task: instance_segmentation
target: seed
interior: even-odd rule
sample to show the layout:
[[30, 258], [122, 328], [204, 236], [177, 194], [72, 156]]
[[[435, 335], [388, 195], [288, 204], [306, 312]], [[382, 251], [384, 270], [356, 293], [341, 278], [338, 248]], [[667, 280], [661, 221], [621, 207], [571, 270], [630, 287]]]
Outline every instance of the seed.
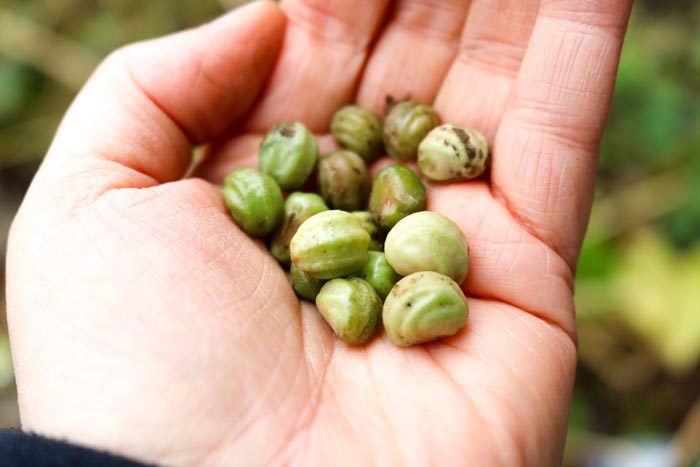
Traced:
[[370, 180], [366, 165], [360, 156], [349, 150], [339, 150], [324, 156], [320, 159], [318, 169], [318, 184], [321, 194], [331, 208], [349, 211], [359, 210], [365, 207], [370, 187]]
[[331, 130], [333, 134], [343, 147], [356, 153], [367, 162], [375, 160], [380, 154], [383, 148], [383, 128], [382, 123], [378, 117], [368, 109], [355, 105], [352, 105], [341, 108], [333, 117], [331, 125]]
[[315, 300], [325, 281], [312, 278], [311, 276], [300, 270], [293, 264], [290, 266], [290, 272], [292, 281], [292, 285], [294, 290], [298, 296], [306, 300], [315, 301]]
[[336, 210], [332, 210], [319, 213], [311, 217], [299, 227], [290, 244], [291, 260], [297, 268], [317, 279], [329, 279], [346, 276], [362, 268], [367, 261], [370, 238], [357, 217], [347, 212]]
[[371, 239], [368, 250], [372, 251], [383, 251], [386, 233], [376, 224], [372, 215], [369, 211], [353, 211], [351, 214], [355, 215], [360, 220], [361, 224], [370, 236]]
[[382, 306], [380, 298], [368, 282], [359, 278], [352, 278], [348, 279], [335, 279], [328, 282], [324, 285], [316, 298], [316, 304], [321, 314], [337, 336], [347, 343], [353, 345], [360, 345], [366, 342], [375, 334], [379, 324]]
[[225, 179], [222, 193], [226, 204], [236, 224], [249, 235], [255, 237], [260, 237], [268, 234], [281, 223], [283, 215], [283, 199], [281, 191], [276, 181], [268, 175], [249, 168], [240, 168], [229, 174]]
[[426, 189], [416, 174], [409, 168], [402, 164], [393, 164], [381, 170], [377, 175], [373, 183], [369, 203], [370, 208], [375, 220], [385, 231], [389, 231], [398, 222], [405, 217], [416, 212], [426, 210]]
[[467, 240], [459, 227], [447, 217], [430, 211], [425, 211], [412, 214], [398, 222], [394, 228], [388, 233], [385, 245], [386, 258], [396, 272], [403, 276], [422, 271], [432, 271], [447, 275], [458, 283], [462, 283], [466, 277], [469, 265], [469, 249]]
[[429, 271], [415, 273], [403, 278], [394, 286], [384, 302], [382, 314], [383, 323], [388, 335], [394, 343], [400, 346], [409, 346], [435, 340], [442, 337], [454, 335], [465, 325], [468, 313], [467, 299], [457, 283], [445, 275]]
[[434, 128], [440, 124], [439, 116], [432, 107], [409, 100], [405, 100], [392, 106], [385, 120], [383, 138], [385, 147], [389, 155], [400, 160], [408, 160], [416, 158], [418, 146], [425, 136]]
[[270, 249], [271, 254], [282, 264], [287, 265], [290, 263], [290, 254], [289, 249], [291, 240], [300, 225], [312, 216], [320, 212], [327, 211], [328, 207], [320, 196], [314, 193], [308, 193], [296, 192], [289, 195], [284, 204], [284, 221], [274, 234], [271, 240]]
[[272, 176], [284, 191], [296, 190], [302, 187], [314, 169], [318, 156], [318, 148], [316, 138], [301, 122], [278, 124], [270, 130], [262, 142], [258, 155], [260, 170]]
[[463, 128], [459, 126], [447, 124], [436, 128], [429, 133], [421, 143], [418, 150], [418, 165], [424, 175], [429, 179], [436, 181], [459, 180], [471, 179], [479, 176], [484, 173], [490, 162], [490, 155], [487, 141], [485, 136], [477, 130]]
[[371, 250], [368, 254], [368, 260], [362, 269], [356, 275], [370, 283], [382, 300], [384, 300], [392, 288], [401, 278], [387, 261], [384, 253]]

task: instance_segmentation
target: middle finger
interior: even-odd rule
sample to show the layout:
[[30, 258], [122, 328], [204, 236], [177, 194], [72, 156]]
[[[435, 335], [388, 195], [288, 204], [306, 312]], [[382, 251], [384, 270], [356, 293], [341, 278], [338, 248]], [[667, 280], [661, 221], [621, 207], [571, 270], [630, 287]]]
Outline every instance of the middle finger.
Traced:
[[508, 100], [537, 16], [540, 0], [474, 0], [463, 33], [460, 50], [451, 67], [437, 97], [435, 105], [444, 120], [479, 129], [492, 142]]
[[469, 6], [469, 0], [399, 0], [390, 14], [389, 20], [368, 62], [358, 93], [358, 102], [380, 114], [384, 111], [386, 95], [399, 99], [408, 97], [421, 102], [432, 103], [452, 61], [457, 52], [460, 32], [464, 24]]

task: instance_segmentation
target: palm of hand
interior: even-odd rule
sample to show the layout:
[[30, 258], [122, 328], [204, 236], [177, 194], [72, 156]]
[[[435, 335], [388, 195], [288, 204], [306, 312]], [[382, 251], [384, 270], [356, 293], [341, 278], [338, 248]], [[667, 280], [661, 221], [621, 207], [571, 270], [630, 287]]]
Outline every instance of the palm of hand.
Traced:
[[[367, 46], [382, 13], [381, 1], [349, 20], [344, 2], [332, 2], [322, 12], [316, 2], [289, 2], [286, 40], [267, 89], [251, 111], [247, 105], [274, 57], [282, 34], [280, 15], [271, 4], [251, 8], [244, 19], [229, 18], [197, 31], [120, 53], [99, 71], [68, 116], [36, 181], [52, 189], [31, 191], [13, 229], [8, 287], [23, 426], [162, 463], [267, 464], [443, 463], [553, 465], [561, 454], [575, 361], [571, 276], [589, 207], [596, 146], [609, 95], [627, 9], [620, 6], [577, 7], [589, 20], [578, 23], [558, 2], [510, 2], [496, 11], [475, 0], [462, 41], [465, 53], [456, 50], [467, 7], [453, 5], [450, 19], [442, 11], [400, 3], [362, 71]], [[398, 349], [382, 334], [365, 347], [351, 348], [334, 338], [312, 306], [299, 304], [282, 271], [262, 246], [235, 229], [214, 185], [235, 165], [250, 164], [261, 132], [280, 120], [297, 119], [318, 130], [326, 127], [333, 111], [353, 96], [355, 85], [359, 102], [379, 110], [386, 93], [434, 102], [445, 120], [485, 129], [496, 152], [490, 180], [430, 187], [429, 209], [446, 214], [463, 228], [471, 244], [472, 268], [464, 289], [471, 298], [468, 326], [453, 338], [409, 349]], [[208, 140], [245, 111], [235, 130], [213, 138], [212, 153], [195, 178], [178, 181], [187, 163], [187, 142]], [[111, 134], [100, 132], [85, 116], [97, 95], [104, 101]], [[175, 49], [175, 39], [192, 55], [191, 72], [163, 51]], [[402, 64], [418, 51], [427, 62], [409, 75]], [[253, 51], [232, 51], [229, 44], [255, 36]], [[39, 279], [44, 287], [29, 294], [16, 284]], [[488, 31], [511, 26], [499, 47]], [[253, 76], [245, 82], [221, 80], [242, 70]], [[133, 66], [148, 57], [164, 69]], [[561, 51], [541, 48], [559, 38]], [[103, 97], [116, 86], [120, 98]], [[574, 50], [584, 63], [571, 63]], [[561, 69], [554, 77], [548, 67]]]

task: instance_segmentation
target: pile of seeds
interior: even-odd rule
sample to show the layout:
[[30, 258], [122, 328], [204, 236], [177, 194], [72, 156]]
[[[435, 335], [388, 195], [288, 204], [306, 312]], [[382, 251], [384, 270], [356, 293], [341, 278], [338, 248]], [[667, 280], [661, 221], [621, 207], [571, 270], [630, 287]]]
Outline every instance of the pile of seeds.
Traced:
[[[392, 341], [401, 346], [419, 344], [455, 334], [465, 325], [468, 312], [467, 300], [460, 287], [467, 275], [469, 264], [469, 246], [461, 230], [453, 221], [437, 213], [426, 211], [426, 189], [417, 174], [405, 164], [397, 163], [385, 167], [371, 181], [367, 164], [385, 153], [402, 161], [417, 160], [421, 173], [431, 181], [457, 181], [478, 177], [487, 169], [490, 159], [486, 138], [478, 131], [440, 122], [438, 114], [429, 106], [409, 100], [391, 103], [384, 123], [369, 110], [358, 106], [345, 106], [334, 115], [331, 125], [332, 133], [343, 148], [320, 157], [316, 137], [300, 122], [276, 125], [265, 137], [259, 149], [259, 171], [244, 167], [231, 173], [224, 182], [223, 196], [235, 222], [250, 236], [267, 238], [271, 255], [282, 265], [289, 268], [293, 289], [300, 298], [315, 302], [322, 316], [338, 337], [350, 344], [361, 345], [373, 337], [382, 323]], [[317, 193], [298, 191], [313, 184], [313, 177]]]

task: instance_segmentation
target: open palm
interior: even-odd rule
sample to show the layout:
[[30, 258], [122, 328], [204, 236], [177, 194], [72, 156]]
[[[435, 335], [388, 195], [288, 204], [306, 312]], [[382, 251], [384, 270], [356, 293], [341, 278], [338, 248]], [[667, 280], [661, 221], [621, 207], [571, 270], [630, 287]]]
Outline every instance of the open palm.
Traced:
[[[575, 367], [575, 326], [572, 295], [573, 271], [589, 213], [599, 138], [604, 127], [630, 0], [444, 0], [350, 1], [288, 0], [281, 7], [262, 1], [197, 29], [119, 50], [99, 68], [70, 109], [13, 225], [8, 258], [8, 305], [23, 428], [159, 463], [187, 465], [556, 465], [561, 458]], [[234, 166], [251, 165], [262, 134], [278, 121], [300, 120], [319, 134], [327, 132], [332, 112], [353, 100], [382, 113], [385, 96], [432, 102], [445, 121], [483, 129], [495, 154], [489, 179], [429, 187], [429, 208], [456, 220], [470, 241], [472, 265], [465, 287], [471, 307], [467, 327], [452, 338], [408, 349], [397, 348], [382, 334], [365, 347], [350, 347], [333, 337], [313, 306], [297, 301], [282, 270], [263, 248], [236, 228], [223, 206], [217, 184]], [[185, 178], [193, 144], [210, 143], [206, 159], [193, 177]]]

